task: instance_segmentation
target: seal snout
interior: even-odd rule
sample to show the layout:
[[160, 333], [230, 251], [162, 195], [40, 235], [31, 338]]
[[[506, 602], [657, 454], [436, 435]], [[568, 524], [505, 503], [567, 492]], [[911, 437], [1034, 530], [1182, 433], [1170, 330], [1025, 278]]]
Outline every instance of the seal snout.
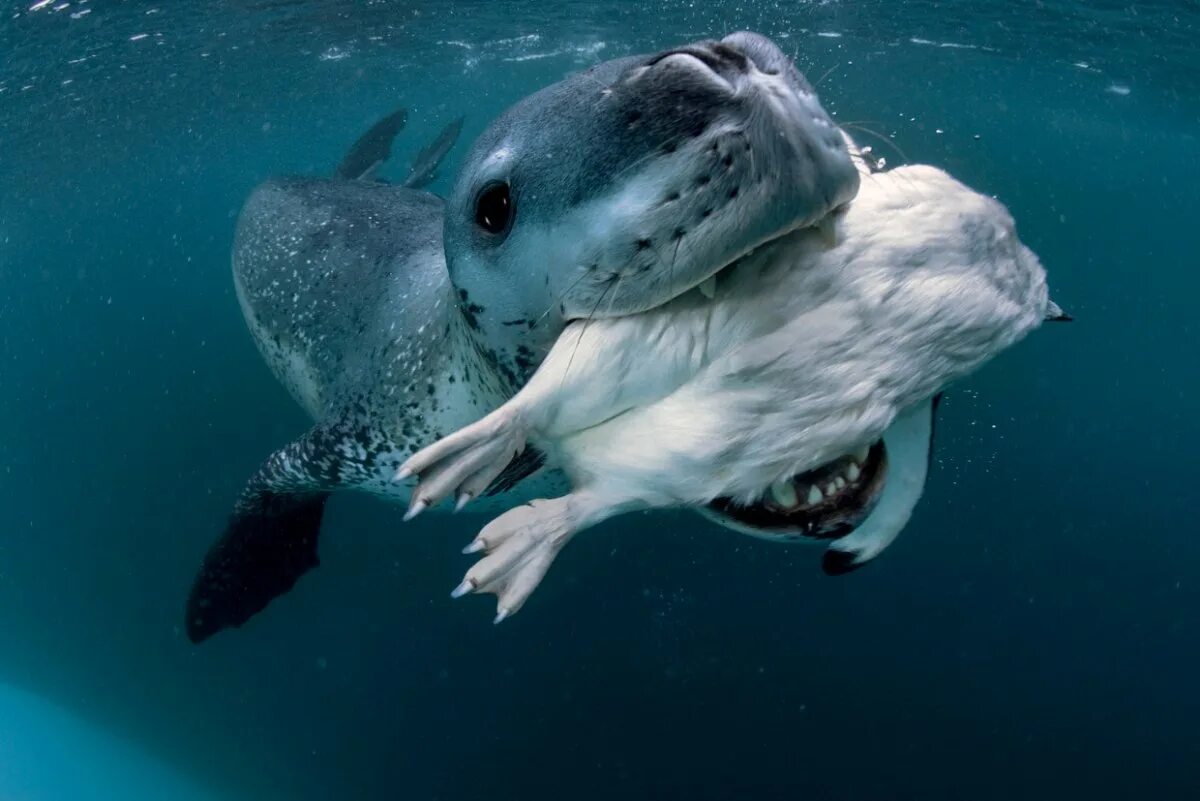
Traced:
[[732, 45], [715, 41], [702, 41], [659, 53], [650, 59], [645, 66], [654, 66], [670, 58], [680, 56], [687, 57], [698, 61], [710, 70], [720, 75], [728, 73], [746, 73], [752, 64], [747, 56]]
[[722, 41], [701, 41], [658, 53], [645, 62], [644, 67], [635, 74], [639, 76], [646, 71], [680, 70], [697, 75], [726, 93], [732, 93], [736, 85], [755, 68], [754, 62], [736, 46]]

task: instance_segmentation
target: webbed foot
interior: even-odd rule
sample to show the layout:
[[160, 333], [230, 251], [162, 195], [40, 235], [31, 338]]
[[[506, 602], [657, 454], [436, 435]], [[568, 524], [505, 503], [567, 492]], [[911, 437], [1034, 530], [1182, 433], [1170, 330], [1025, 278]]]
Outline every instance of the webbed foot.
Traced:
[[525, 450], [527, 433], [517, 414], [509, 407], [505, 406], [414, 454], [397, 471], [395, 480], [399, 481], [415, 475], [419, 477], [419, 482], [412, 495], [409, 508], [404, 519], [409, 520], [453, 494], [457, 499], [456, 510], [483, 493], [517, 455]]
[[581, 519], [573, 503], [575, 498], [569, 495], [561, 498], [534, 501], [530, 504], [512, 509], [489, 523], [465, 549], [464, 553], [486, 553], [479, 561], [469, 569], [463, 581], [451, 594], [456, 598], [469, 593], [491, 593], [498, 597], [496, 623], [517, 612], [538, 585], [560, 550], [581, 527]]

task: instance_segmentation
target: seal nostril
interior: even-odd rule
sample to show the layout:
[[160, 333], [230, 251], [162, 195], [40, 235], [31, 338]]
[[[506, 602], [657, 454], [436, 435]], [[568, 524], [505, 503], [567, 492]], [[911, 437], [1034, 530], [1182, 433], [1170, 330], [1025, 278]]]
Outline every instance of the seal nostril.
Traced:
[[718, 74], [733, 72], [747, 73], [753, 62], [747, 55], [736, 48], [722, 42], [707, 41], [665, 51], [654, 56], [645, 63], [644, 67], [652, 67], [672, 56], [681, 55], [689, 56], [704, 64], [709, 69]]
[[710, 45], [711, 51], [725, 63], [743, 72], [747, 71], [751, 61], [744, 53], [723, 42], [717, 42]]

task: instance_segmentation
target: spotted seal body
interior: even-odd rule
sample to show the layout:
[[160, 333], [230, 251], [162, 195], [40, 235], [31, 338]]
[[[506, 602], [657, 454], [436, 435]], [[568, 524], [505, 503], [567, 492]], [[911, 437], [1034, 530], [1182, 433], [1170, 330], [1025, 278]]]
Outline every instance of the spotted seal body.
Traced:
[[[188, 601], [188, 634], [195, 641], [246, 621], [317, 563], [316, 545], [324, 503], [331, 492], [355, 488], [407, 501], [408, 489], [389, 480], [400, 463], [416, 449], [478, 418], [518, 391], [571, 320], [625, 315], [657, 306], [685, 293], [761, 243], [820, 221], [855, 195], [860, 178], [837, 131], [795, 65], [766, 37], [744, 33], [652, 54], [609, 61], [529, 96], [493, 123], [474, 145], [447, 202], [401, 187], [341, 179], [276, 179], [255, 190], [239, 220], [233, 263], [239, 299], [254, 336], [275, 372], [317, 422], [308, 433], [271, 456], [244, 490], [224, 535], [210, 551]], [[529, 449], [504, 474], [490, 475], [481, 492], [506, 488], [540, 467], [538, 452]], [[561, 477], [547, 472], [522, 482], [517, 498], [544, 496]], [[359, 140], [380, 154], [394, 119], [380, 137]], [[369, 153], [342, 163], [374, 164]]]
[[[496, 371], [448, 279], [442, 244], [444, 201], [416, 188], [431, 179], [461, 127], [456, 120], [417, 159], [404, 184], [394, 185], [351, 174], [367, 164], [373, 176], [400, 128], [398, 112], [388, 116], [357, 141], [333, 178], [273, 178], [254, 189], [239, 215], [232, 257], [235, 290], [249, 328], [269, 367], [316, 423], [307, 433], [269, 456], [244, 489], [224, 533], [208, 553], [188, 600], [187, 631], [197, 642], [226, 627], [241, 625], [318, 563], [317, 541], [326, 501], [334, 490], [356, 489], [404, 501], [408, 494], [389, 481], [396, 465], [420, 443], [474, 419], [512, 392], [513, 381]], [[532, 481], [529, 487], [552, 486], [553, 480]]]

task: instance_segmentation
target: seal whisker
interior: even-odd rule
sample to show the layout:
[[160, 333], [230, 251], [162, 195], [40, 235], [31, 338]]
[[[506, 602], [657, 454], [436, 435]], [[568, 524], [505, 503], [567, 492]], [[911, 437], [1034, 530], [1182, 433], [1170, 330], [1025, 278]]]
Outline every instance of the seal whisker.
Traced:
[[580, 344], [588, 328], [605, 297], [612, 288], [620, 283], [620, 275], [613, 274], [618, 280], [614, 282], [610, 282], [601, 293], [595, 305], [584, 322], [579, 335], [576, 340], [562, 377], [562, 383], [565, 383], [566, 378], [569, 373]]
[[817, 87], [835, 70], [842, 65], [841, 63], [836, 63], [822, 74], [820, 78], [813, 83], [813, 87]]
[[574, 289], [587, 274], [586, 268], [584, 268], [578, 277], [567, 287], [563, 290], [560, 294], [547, 308], [543, 313], [530, 323], [530, 329], [534, 328], [541, 323], [550, 312], [561, 303], [568, 293]]
[[683, 237], [681, 236], [677, 236], [675, 242], [676, 242], [669, 270], [669, 274], [672, 286], [674, 284], [674, 280], [673, 276], [674, 266], [678, 256], [680, 247], [682, 243]]
[[590, 68], [578, 74], [580, 77], [592, 82], [602, 90], [602, 93], [606, 91], [611, 90], [612, 86], [605, 84], [597, 79], [594, 75], [589, 74]]
[[650, 247], [654, 252], [656, 257], [660, 263], [667, 266], [668, 270], [668, 280], [670, 285], [674, 285], [673, 271], [674, 267], [674, 259], [669, 263], [663, 258], [662, 254], [657, 245], [656, 246], [651, 239], [650, 243]]
[[889, 138], [857, 122], [840, 122], [843, 127], [864, 133], [874, 137], [879, 141], [887, 144], [906, 162], [910, 161], [904, 151], [893, 141]]
[[619, 275], [615, 284], [611, 298], [606, 312], [606, 316], [612, 314], [612, 308], [616, 298], [619, 294], [620, 285], [624, 277], [623, 275]]

